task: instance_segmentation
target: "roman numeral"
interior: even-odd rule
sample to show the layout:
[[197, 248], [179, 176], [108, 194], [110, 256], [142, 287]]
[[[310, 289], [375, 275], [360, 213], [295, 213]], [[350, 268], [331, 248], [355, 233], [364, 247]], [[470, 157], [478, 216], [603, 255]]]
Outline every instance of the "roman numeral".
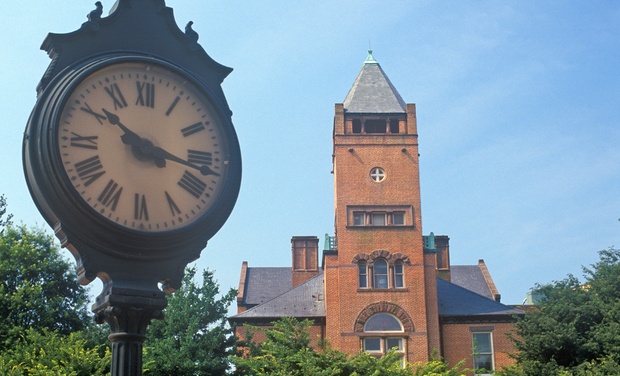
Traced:
[[210, 152], [206, 152], [194, 150], [188, 150], [188, 162], [200, 165], [212, 165], [212, 153]]
[[73, 164], [80, 179], [84, 181], [84, 185], [87, 186], [91, 184], [105, 173], [102, 165], [98, 155], [97, 155]]
[[184, 174], [178, 183], [178, 185], [185, 189], [189, 193], [198, 199], [202, 195], [205, 190], [207, 185], [195, 176], [189, 172], [185, 170]]
[[117, 84], [115, 83], [108, 87], [104, 87], [105, 91], [106, 91], [113, 101], [114, 107], [116, 111], [118, 108], [122, 108], [127, 106], [127, 104], [124, 97]]
[[201, 123], [203, 122], [199, 122], [194, 124], [193, 124], [182, 129], [181, 130], [182, 133], [184, 137], [187, 137], [191, 135], [201, 131], [205, 129], [205, 126]]
[[145, 195], [141, 195], [137, 193], [134, 196], [134, 219], [139, 220], [143, 220], [148, 221], [149, 219]]
[[138, 93], [138, 97], [135, 105], [147, 106], [146, 107], [154, 108], [155, 90], [155, 85], [151, 83], [141, 83], [140, 81], [136, 81]]
[[166, 116], [169, 116], [172, 112], [178, 103], [181, 98], [182, 97], [177, 96], [172, 103], [166, 112]]
[[81, 110], [95, 117], [98, 122], [102, 125], [103, 125], [103, 121], [101, 120], [106, 120], [106, 118], [105, 116], [94, 111], [91, 108], [87, 103], [84, 103], [84, 107], [80, 107], [80, 111]]
[[76, 133], [72, 132], [71, 133], [74, 137], [70, 137], [71, 146], [83, 148], [95, 150], [98, 148], [97, 143], [98, 136], [82, 136]]
[[121, 195], [123, 188], [118, 185], [115, 181], [111, 179], [106, 186], [100, 195], [97, 200], [106, 207], [111, 207], [110, 210], [115, 211]]
[[182, 214], [181, 213], [181, 211], [177, 205], [173, 200], [167, 191], [165, 191], [166, 200], [167, 200], [169, 207], [173, 216]]

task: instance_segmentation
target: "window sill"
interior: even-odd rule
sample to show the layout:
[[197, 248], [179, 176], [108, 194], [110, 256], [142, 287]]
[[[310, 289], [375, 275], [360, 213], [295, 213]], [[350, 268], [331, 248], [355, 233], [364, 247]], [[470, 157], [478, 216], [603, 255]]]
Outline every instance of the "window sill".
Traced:
[[357, 292], [364, 293], [370, 293], [377, 292], [381, 293], [386, 292], [390, 292], [405, 293], [409, 292], [409, 288], [359, 288], [358, 286]]
[[413, 229], [416, 227], [412, 225], [384, 225], [380, 226], [366, 225], [346, 225], [347, 229], [364, 229], [368, 230], [375, 229], [373, 230], [382, 229], [390, 230], [395, 229]]

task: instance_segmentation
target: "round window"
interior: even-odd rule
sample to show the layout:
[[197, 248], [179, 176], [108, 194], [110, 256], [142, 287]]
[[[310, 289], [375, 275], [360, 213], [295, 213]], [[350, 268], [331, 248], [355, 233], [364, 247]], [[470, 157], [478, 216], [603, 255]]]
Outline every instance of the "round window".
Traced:
[[386, 177], [385, 172], [382, 168], [378, 167], [374, 167], [376, 168], [371, 169], [370, 174], [371, 179], [376, 182], [381, 182], [386, 179], [384, 178]]

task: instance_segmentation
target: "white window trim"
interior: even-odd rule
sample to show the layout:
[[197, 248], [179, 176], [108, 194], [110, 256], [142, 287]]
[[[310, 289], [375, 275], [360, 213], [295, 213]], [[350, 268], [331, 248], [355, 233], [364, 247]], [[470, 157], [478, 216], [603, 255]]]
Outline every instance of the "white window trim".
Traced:
[[[492, 369], [487, 371], [495, 371], [495, 363], [493, 335], [493, 331], [476, 331], [471, 333], [472, 337], [472, 360], [475, 372], [476, 366], [476, 360], [475, 358], [477, 354], [482, 355], [491, 355], [491, 361]], [[488, 334], [490, 339], [491, 351], [482, 353], [483, 352], [477, 352], [474, 337], [477, 334]], [[492, 373], [475, 373], [476, 376], [492, 376]]]

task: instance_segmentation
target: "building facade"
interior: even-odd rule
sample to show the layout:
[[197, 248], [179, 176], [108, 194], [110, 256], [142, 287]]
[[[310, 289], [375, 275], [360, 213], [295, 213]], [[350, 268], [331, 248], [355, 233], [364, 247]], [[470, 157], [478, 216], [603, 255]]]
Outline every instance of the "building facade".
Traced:
[[243, 336], [241, 324], [268, 325], [279, 318], [288, 316], [313, 320], [311, 334], [317, 339], [326, 339], [333, 347], [349, 354], [363, 350], [379, 357], [394, 348], [408, 362], [429, 360], [432, 353], [437, 353], [452, 365], [464, 359], [468, 368], [496, 369], [511, 362], [507, 354], [514, 349], [505, 334], [521, 311], [499, 303], [500, 297], [483, 260], [476, 265], [452, 266], [449, 260], [449, 240], [448, 236], [423, 235], [422, 228], [417, 125], [415, 104], [406, 104], [370, 52], [343, 103], [335, 104], [333, 148], [335, 231], [333, 236], [326, 236], [320, 264], [318, 237], [293, 237], [291, 241], [292, 268], [250, 268], [245, 261], [242, 265], [237, 303], [238, 313], [229, 320], [238, 327], [237, 335]]

